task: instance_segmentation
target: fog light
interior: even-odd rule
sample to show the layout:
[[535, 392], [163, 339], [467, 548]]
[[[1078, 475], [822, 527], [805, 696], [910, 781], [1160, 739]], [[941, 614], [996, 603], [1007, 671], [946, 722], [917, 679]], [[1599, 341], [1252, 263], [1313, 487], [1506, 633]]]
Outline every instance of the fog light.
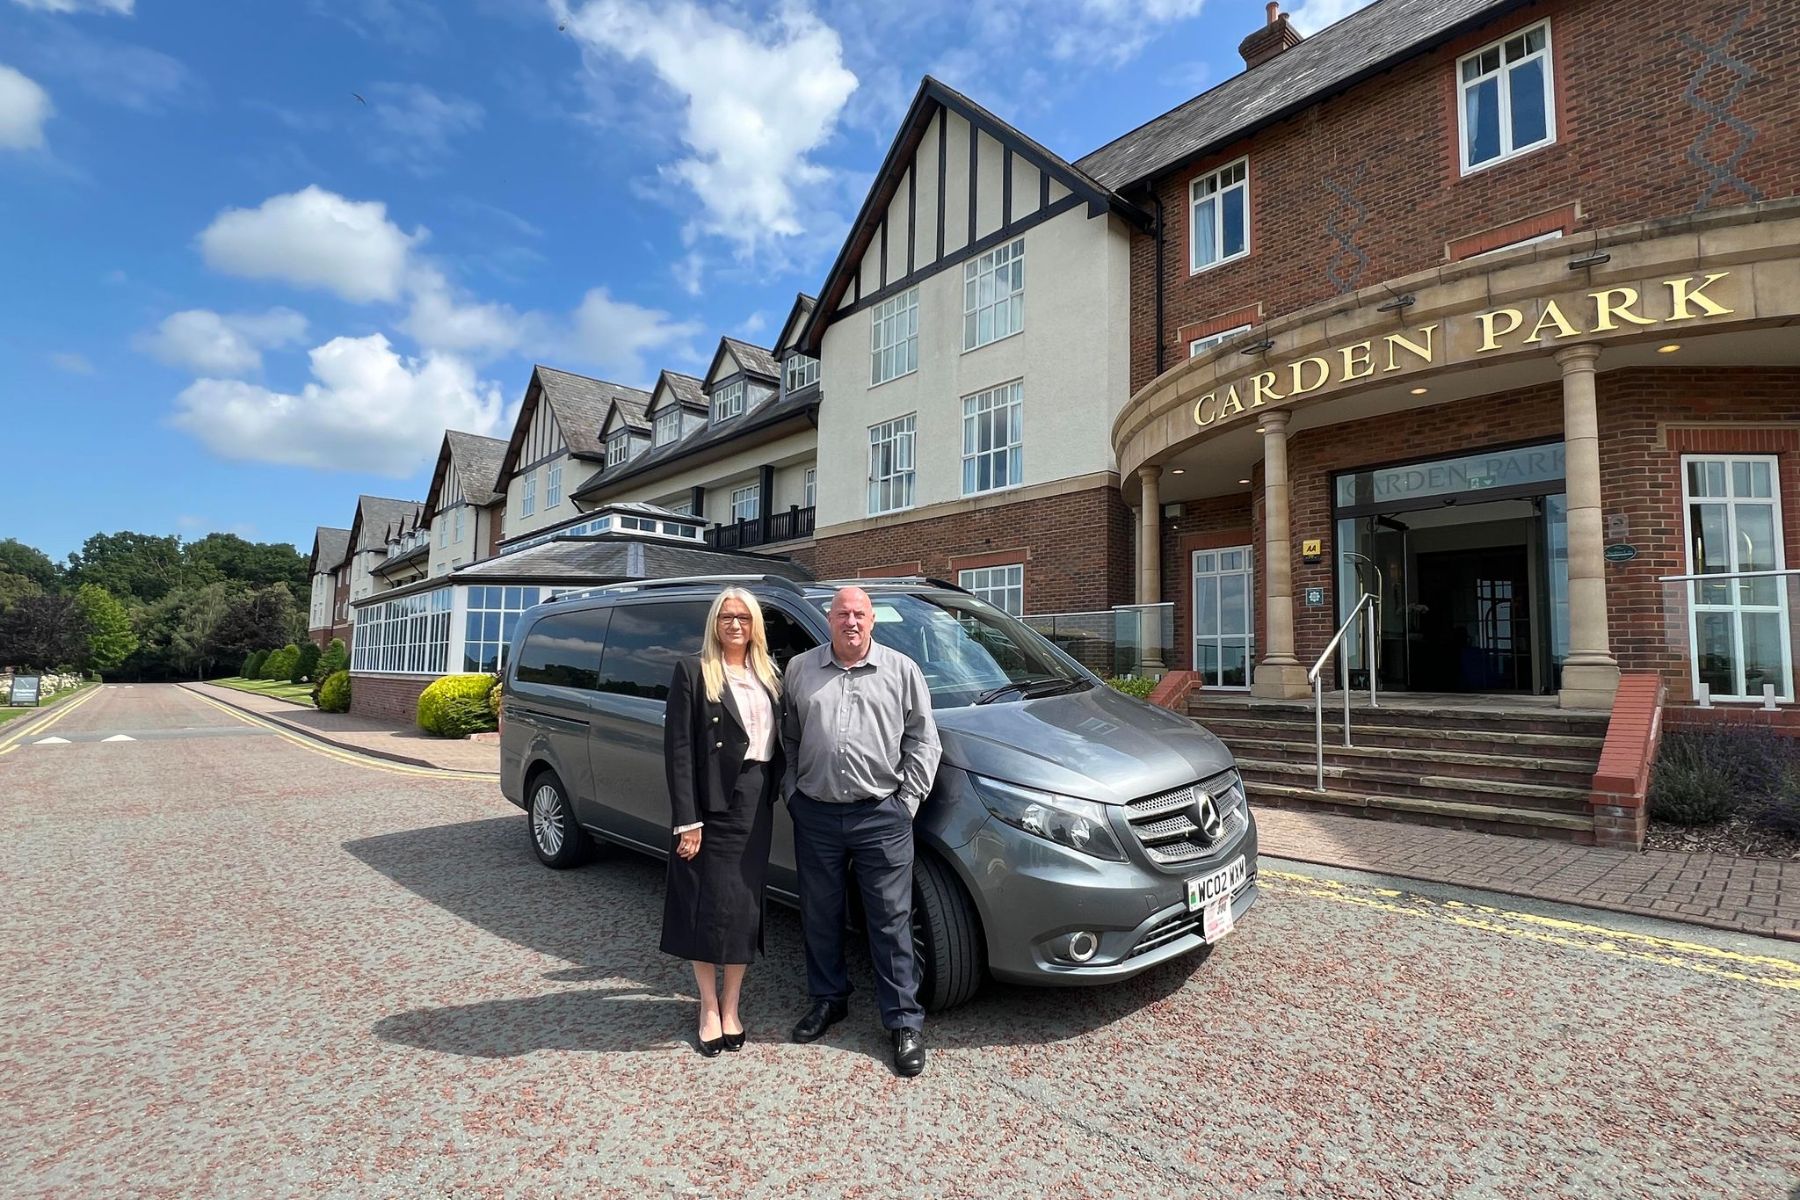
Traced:
[[1077, 963], [1085, 963], [1091, 960], [1097, 952], [1099, 944], [1097, 934], [1087, 931], [1078, 931], [1070, 936], [1066, 952], [1068, 958]]

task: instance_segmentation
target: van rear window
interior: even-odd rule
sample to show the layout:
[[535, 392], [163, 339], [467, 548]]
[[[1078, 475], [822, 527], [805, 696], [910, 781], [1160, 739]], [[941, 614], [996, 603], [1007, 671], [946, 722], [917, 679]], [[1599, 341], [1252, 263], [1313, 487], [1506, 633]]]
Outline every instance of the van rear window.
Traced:
[[711, 600], [656, 602], [613, 607], [600, 669], [599, 691], [658, 700], [666, 699], [676, 664], [684, 657], [698, 654]]
[[602, 609], [552, 614], [541, 619], [532, 626], [519, 650], [514, 679], [520, 684], [596, 689], [602, 637], [606, 631], [607, 612]]

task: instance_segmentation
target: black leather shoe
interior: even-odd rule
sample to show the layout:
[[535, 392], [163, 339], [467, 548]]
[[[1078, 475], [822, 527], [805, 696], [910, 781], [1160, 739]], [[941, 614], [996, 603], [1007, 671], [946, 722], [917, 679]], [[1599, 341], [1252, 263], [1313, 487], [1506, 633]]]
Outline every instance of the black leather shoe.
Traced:
[[817, 1040], [830, 1026], [843, 1020], [847, 1015], [847, 1004], [842, 1001], [821, 1000], [816, 1002], [794, 1027], [792, 1037], [795, 1042], [808, 1043]]
[[895, 1071], [901, 1077], [916, 1077], [923, 1072], [925, 1064], [925, 1052], [920, 1031], [903, 1027], [892, 1032]]
[[696, 1039], [697, 1048], [702, 1056], [710, 1058], [717, 1057], [725, 1046], [727, 1040], [723, 1036], [713, 1039]]
[[723, 1034], [722, 1041], [723, 1049], [728, 1052], [740, 1052], [746, 1043], [747, 1033], [742, 1031], [735, 1034]]

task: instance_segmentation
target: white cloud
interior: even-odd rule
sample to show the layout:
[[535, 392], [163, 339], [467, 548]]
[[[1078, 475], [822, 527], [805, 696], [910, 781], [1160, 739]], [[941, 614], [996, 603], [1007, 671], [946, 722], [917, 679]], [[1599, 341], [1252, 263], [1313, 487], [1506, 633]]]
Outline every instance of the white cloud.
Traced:
[[278, 279], [301, 286], [325, 288], [352, 302], [391, 301], [399, 298], [406, 282], [411, 251], [428, 236], [422, 227], [408, 234], [387, 219], [385, 205], [377, 201], [353, 201], [315, 186], [271, 198], [255, 209], [231, 209], [221, 213], [199, 236], [200, 247], [209, 267], [242, 277]]
[[486, 111], [476, 102], [452, 95], [441, 95], [419, 84], [380, 83], [369, 88], [368, 105], [372, 118], [368, 154], [376, 162], [404, 169], [421, 176], [435, 172], [449, 155], [451, 138], [480, 128]]
[[286, 394], [239, 380], [200, 379], [178, 394], [172, 424], [192, 434], [216, 454], [232, 459], [365, 472], [400, 478], [412, 475], [433, 457], [446, 427], [494, 436], [504, 429], [508, 409], [497, 384], [479, 380], [471, 364], [452, 355], [428, 354], [421, 358], [402, 357], [380, 333], [360, 338], [338, 337], [310, 352], [313, 379], [296, 394]]
[[690, 1], [653, 6], [633, 0], [593, 0], [571, 11], [566, 0], [549, 0], [552, 9], [588, 52], [590, 70], [603, 74], [619, 59], [643, 63], [686, 104], [681, 137], [688, 153], [665, 169], [668, 175], [691, 188], [703, 209], [697, 227], [733, 243], [746, 255], [768, 240], [801, 235], [809, 206], [800, 196], [830, 179], [831, 171], [809, 157], [830, 138], [858, 79], [844, 64], [839, 34], [796, 3], [787, 4], [770, 20], [747, 28]]
[[47, 92], [33, 80], [13, 68], [0, 63], [0, 149], [36, 149], [44, 146], [43, 126], [54, 110]]
[[262, 350], [298, 344], [306, 337], [307, 321], [303, 315], [288, 308], [275, 308], [260, 314], [221, 314], [205, 309], [185, 310], [166, 317], [154, 332], [137, 338], [137, 346], [167, 364], [187, 368], [200, 375], [232, 377], [252, 373], [262, 368]]
[[129, 15], [133, 13], [135, 0], [13, 0], [17, 4], [31, 10], [59, 13], [71, 13], [85, 11]]
[[521, 315], [508, 305], [478, 302], [452, 286], [440, 271], [431, 267], [420, 267], [411, 279], [412, 305], [401, 326], [424, 347], [485, 357], [508, 352], [528, 340], [539, 321], [528, 315]]
[[49, 355], [50, 362], [59, 369], [71, 374], [91, 376], [96, 373], [94, 366], [81, 354], [70, 352], [55, 352]]
[[183, 62], [157, 49], [87, 32], [73, 24], [59, 23], [47, 26], [21, 49], [22, 55], [42, 77], [68, 83], [101, 102], [153, 113], [204, 94], [204, 85], [192, 75]]
[[[696, 356], [692, 342], [703, 330], [697, 321], [672, 321], [670, 314], [613, 298], [604, 287], [590, 290], [573, 314], [567, 332], [559, 338], [562, 354], [572, 361], [592, 366], [608, 377], [629, 384], [640, 384], [667, 360], [690, 360]], [[651, 361], [653, 353], [663, 361]]]
[[1373, 0], [1304, 0], [1300, 7], [1290, 14], [1290, 22], [1301, 34], [1309, 36], [1368, 5]]

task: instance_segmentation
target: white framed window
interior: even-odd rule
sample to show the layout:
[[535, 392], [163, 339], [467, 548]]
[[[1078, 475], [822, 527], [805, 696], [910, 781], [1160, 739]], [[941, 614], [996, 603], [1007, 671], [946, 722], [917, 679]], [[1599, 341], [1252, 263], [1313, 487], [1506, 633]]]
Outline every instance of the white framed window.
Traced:
[[1188, 348], [1190, 358], [1198, 356], [1250, 330], [1251, 325], [1246, 324], [1190, 340]]
[[816, 382], [819, 377], [819, 359], [793, 352], [785, 361], [784, 381], [786, 393], [792, 394]]
[[971, 495], [1015, 486], [1022, 482], [1022, 380], [1012, 382], [963, 398], [963, 495]]
[[1546, 233], [1523, 238], [1490, 249], [1471, 256], [1476, 258], [1499, 253], [1525, 246], [1537, 244], [1560, 239], [1564, 236], [1562, 230], [1553, 230]]
[[661, 506], [671, 513], [684, 516], [692, 515], [692, 500], [675, 501]]
[[802, 507], [811, 508], [816, 506], [816, 468], [809, 467], [804, 472], [803, 477], [802, 500]]
[[871, 387], [915, 371], [918, 364], [918, 290], [916, 286], [879, 304], [871, 310]]
[[682, 417], [680, 407], [672, 405], [659, 412], [655, 417], [653, 431], [653, 444], [659, 446], [671, 443], [680, 437]]
[[963, 350], [968, 351], [1021, 332], [1023, 316], [1024, 250], [1023, 238], [993, 249], [965, 263]]
[[459, 506], [454, 512], [453, 542], [460, 544], [464, 539], [464, 509]]
[[744, 411], [746, 387], [745, 381], [740, 378], [722, 386], [713, 395], [713, 420], [717, 422], [736, 417]]
[[1250, 233], [1247, 158], [1243, 158], [1193, 181], [1190, 186], [1190, 272], [1195, 273], [1246, 255], [1250, 249]]
[[732, 522], [754, 520], [759, 516], [760, 506], [760, 485], [753, 484], [733, 489], [731, 496], [730, 518]]
[[1777, 460], [1774, 455], [1683, 455], [1682, 470], [1689, 575], [1726, 575], [1718, 581], [1698, 580], [1690, 583], [1689, 621], [1694, 684], [1707, 684], [1714, 699], [1761, 701], [1763, 685], [1772, 683], [1778, 700], [1794, 699], [1786, 576], [1748, 574], [1786, 570]]
[[536, 470], [534, 469], [524, 475], [521, 503], [521, 516], [532, 516], [536, 510]]
[[1550, 44], [1550, 24], [1546, 21], [1472, 52], [1458, 60], [1460, 161], [1463, 175], [1555, 142], [1554, 88]]
[[[562, 499], [562, 479], [563, 467], [560, 462], [549, 466], [547, 473], [546, 498], [545, 504], [546, 508], [552, 508], [558, 506]], [[611, 445], [608, 449], [609, 461], [611, 456]]]
[[915, 413], [870, 428], [869, 513], [876, 514], [910, 508], [914, 502], [915, 468]]
[[982, 600], [1014, 616], [1023, 616], [1023, 568], [1021, 563], [997, 566], [960, 570], [958, 584]]
[[440, 549], [448, 547], [449, 537], [449, 527], [448, 514], [440, 513], [437, 522], [439, 531], [438, 544]]
[[605, 467], [609, 468], [617, 466], [627, 461], [629, 449], [629, 431], [622, 429], [609, 435], [605, 442]]

